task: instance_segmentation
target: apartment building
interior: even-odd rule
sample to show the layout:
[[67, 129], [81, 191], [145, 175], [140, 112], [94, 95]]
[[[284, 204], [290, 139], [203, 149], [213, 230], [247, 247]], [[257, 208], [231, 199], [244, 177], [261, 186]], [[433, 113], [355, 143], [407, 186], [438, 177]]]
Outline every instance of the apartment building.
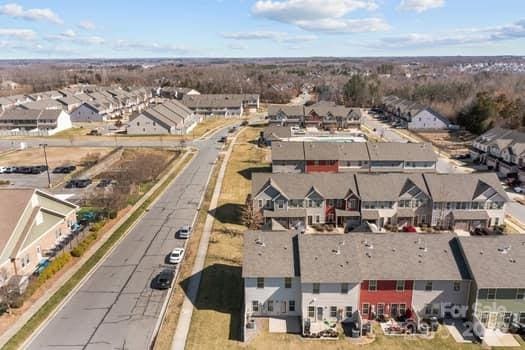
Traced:
[[383, 110], [389, 113], [394, 118], [403, 123], [409, 130], [445, 130], [451, 128], [452, 125], [448, 118], [447, 118], [436, 111], [419, 103], [399, 98], [391, 95], [392, 96], [387, 96], [382, 99], [382, 106]]
[[386, 226], [395, 226], [399, 228], [408, 225], [420, 226], [424, 225], [438, 228], [470, 231], [476, 228], [495, 227], [502, 224], [505, 216], [505, 205], [509, 200], [495, 174], [487, 173], [456, 174], [396, 173], [374, 173], [344, 172], [342, 173], [259, 173], [253, 174], [251, 195], [254, 210], [261, 214], [267, 227], [274, 229], [285, 229], [326, 224], [350, 230], [365, 222], [373, 224], [380, 229]]
[[326, 130], [354, 128], [360, 128], [362, 120], [362, 113], [360, 109], [356, 108], [350, 108], [323, 101], [310, 106], [282, 105], [268, 105], [268, 117], [270, 125], [295, 126], [304, 128], [313, 127]]
[[256, 232], [245, 233], [244, 248], [243, 276], [245, 283], [245, 310], [247, 318], [258, 316], [301, 316], [303, 334], [323, 330], [328, 322], [354, 322], [359, 328], [363, 321], [383, 316], [395, 318], [403, 316], [418, 320], [430, 316], [445, 318], [455, 316], [454, 309], [468, 310], [471, 282], [458, 247], [457, 237], [450, 234], [429, 235], [400, 233], [382, 234], [355, 233], [350, 235], [294, 235], [289, 232]]
[[247, 110], [252, 112], [259, 108], [259, 95], [255, 94], [197, 94], [195, 95], [184, 95], [182, 99], [182, 103], [199, 115], [208, 116], [219, 116], [230, 117], [243, 115], [244, 111]]
[[31, 189], [0, 189], [0, 285], [4, 284], [13, 276], [30, 276], [46, 256], [46, 252], [54, 247], [62, 237], [70, 233], [71, 228], [76, 222], [76, 216], [77, 206], [56, 197], [43, 191]]
[[311, 142], [279, 141], [274, 141], [271, 146], [272, 150], [272, 172], [276, 173], [283, 172], [330, 173], [353, 171], [368, 172], [436, 172], [437, 156], [429, 143], [399, 143], [389, 142], [379, 143]]
[[52, 135], [58, 132], [71, 128], [72, 126], [71, 120], [69, 115], [61, 109], [38, 110], [28, 109], [17, 109], [19, 108], [9, 110], [0, 115], [0, 130], [16, 133], [20, 131], [38, 133], [44, 135]]
[[459, 237], [461, 251], [472, 279], [472, 285], [470, 293], [471, 303], [473, 307], [470, 312], [476, 326], [481, 325], [483, 333], [491, 332], [495, 329], [507, 330], [511, 322], [525, 323], [525, 271], [523, 263], [525, 259], [525, 237], [521, 235], [507, 235], [495, 237]]
[[500, 177], [514, 176], [518, 176], [521, 182], [525, 182], [525, 133], [514, 130], [499, 128], [493, 128], [480, 136], [474, 140], [470, 152], [471, 158], [475, 160], [479, 160], [482, 164], [486, 164], [490, 169], [494, 169]]

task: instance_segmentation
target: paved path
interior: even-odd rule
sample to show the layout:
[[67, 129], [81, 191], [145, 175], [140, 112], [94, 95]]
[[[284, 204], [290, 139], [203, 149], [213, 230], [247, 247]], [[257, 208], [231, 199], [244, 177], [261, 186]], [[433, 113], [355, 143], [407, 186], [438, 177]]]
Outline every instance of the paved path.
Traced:
[[172, 248], [183, 246], [185, 241], [176, 238], [175, 233], [181, 225], [192, 223], [196, 215], [200, 199], [204, 193], [213, 164], [219, 152], [217, 140], [227, 132], [222, 130], [208, 140], [202, 140], [193, 144], [199, 148], [199, 152], [188, 166], [101, 265], [57, 313], [29, 342], [27, 349], [131, 349], [143, 350], [147, 349], [168, 292], [151, 289], [150, 284], [155, 275], [165, 266], [165, 260]]
[[[198, 249], [197, 254], [191, 275], [196, 277], [191, 279], [187, 290], [187, 293], [182, 306], [172, 344], [172, 350], [184, 350], [190, 327], [193, 309], [193, 306], [197, 300], [198, 292], [201, 276], [200, 272], [203, 270], [209, 242], [213, 227], [214, 217], [208, 213], [205, 223], [200, 243]], [[213, 193], [208, 212], [214, 210], [217, 206], [227, 165], [234, 145], [238, 136], [243, 131], [240, 131], [234, 138], [221, 166], [215, 188]]]

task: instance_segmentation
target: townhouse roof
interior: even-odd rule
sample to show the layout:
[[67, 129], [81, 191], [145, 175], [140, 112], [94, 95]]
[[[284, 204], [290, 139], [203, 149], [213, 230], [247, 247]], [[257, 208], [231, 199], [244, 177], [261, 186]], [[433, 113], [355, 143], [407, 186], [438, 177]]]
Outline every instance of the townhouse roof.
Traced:
[[325, 105], [319, 105], [315, 106], [305, 107], [305, 113], [308, 114], [313, 112], [322, 117], [326, 117], [330, 115], [336, 117], [345, 117], [349, 115], [353, 109], [338, 105], [337, 106]]
[[203, 94], [199, 95], [184, 95], [182, 101], [183, 104], [192, 109], [197, 108], [239, 108], [242, 106], [244, 99], [244, 95], [237, 95], [233, 94], [229, 95], [225, 94]]
[[272, 141], [281, 139], [290, 138], [292, 134], [291, 132], [291, 128], [288, 126], [286, 126], [270, 125], [265, 128], [263, 132], [264, 137], [266, 140], [270, 140]]
[[301, 283], [359, 283], [361, 280], [360, 265], [357, 247], [354, 243], [353, 235], [319, 234], [302, 234], [298, 236], [299, 250], [299, 255], [301, 278]]
[[302, 174], [280, 173], [254, 173], [252, 176], [252, 197], [254, 197], [269, 186], [273, 186], [283, 195], [291, 199], [302, 199], [314, 191], [318, 193], [325, 198], [330, 199], [340, 199], [345, 198], [352, 194], [359, 196], [357, 185], [353, 173], [328, 173]]
[[55, 120], [59, 117], [63, 110], [54, 110], [56, 109], [49, 110], [43, 109], [39, 110], [33, 109], [20, 109], [16, 108], [18, 109], [9, 110], [0, 115], [0, 120]]
[[414, 234], [396, 233], [362, 234], [358, 233], [351, 235], [357, 247], [357, 254], [362, 280], [461, 280], [469, 277], [459, 250], [455, 235], [451, 234]]
[[281, 112], [290, 117], [300, 117], [304, 116], [304, 106], [300, 105], [290, 105], [274, 104], [268, 106], [268, 115], [270, 116], [274, 116]]
[[148, 118], [153, 119], [167, 127], [177, 127], [182, 124], [187, 120], [189, 116], [193, 114], [191, 110], [179, 102], [177, 101], [169, 101], [162, 104], [156, 105], [143, 111], [141, 114], [142, 115]]
[[272, 142], [271, 148], [271, 152], [272, 160], [304, 160], [305, 158], [304, 147], [302, 142]]
[[302, 144], [304, 148], [304, 156], [306, 160], [339, 160], [339, 153], [340, 149], [338, 143], [326, 142], [304, 142], [300, 144]]
[[61, 109], [64, 105], [57, 100], [55, 99], [51, 99], [45, 98], [47, 99], [40, 99], [42, 100], [28, 102], [21, 105], [20, 106], [21, 108], [30, 109], [34, 109], [38, 110], [43, 109]]
[[296, 234], [289, 231], [249, 231], [244, 234], [243, 263], [242, 268], [242, 277], [290, 277], [299, 276], [300, 272], [299, 269], [297, 245], [297, 238]]
[[503, 235], [499, 236], [475, 237], [458, 237], [460, 246], [471, 274], [476, 283], [478, 288], [525, 288], [525, 245], [525, 235]]
[[430, 161], [434, 162], [437, 161], [437, 156], [434, 151], [432, 145], [429, 143], [409, 143], [387, 142], [368, 142], [367, 145], [371, 161]]
[[428, 197], [431, 197], [424, 180], [423, 174], [417, 173], [358, 173], [355, 175], [360, 196], [363, 201], [397, 201], [403, 193], [410, 191], [414, 186]]
[[[422, 161], [433, 162], [437, 161], [437, 157], [431, 145], [427, 143], [403, 143], [387, 142], [375, 143], [371, 142], [361, 143], [327, 142], [303, 142], [290, 141], [284, 142], [272, 143], [272, 160], [361, 160], [384, 161]], [[303, 155], [299, 159], [300, 153], [301, 147], [303, 150]]]
[[451, 124], [450, 120], [446, 117], [444, 116], [440, 113], [433, 109], [429, 107], [422, 109], [427, 111], [430, 113], [439, 120], [441, 121], [448, 126], [450, 124]]
[[298, 237], [301, 281], [308, 283], [331, 283], [358, 282], [366, 280], [461, 280], [469, 276], [461, 257], [455, 236], [451, 234], [430, 234], [380, 233], [374, 234], [353, 232], [347, 235], [315, 235], [303, 234]]
[[475, 200], [476, 198], [491, 199], [497, 194], [505, 201], [508, 201], [509, 199], [498, 178], [495, 173], [472, 173], [467, 176], [464, 174], [423, 174], [429, 190], [434, 201], [439, 202], [466, 202]]
[[71, 96], [63, 97], [56, 100], [66, 106], [80, 104], [83, 102], [81, 100], [76, 97], [72, 95]]

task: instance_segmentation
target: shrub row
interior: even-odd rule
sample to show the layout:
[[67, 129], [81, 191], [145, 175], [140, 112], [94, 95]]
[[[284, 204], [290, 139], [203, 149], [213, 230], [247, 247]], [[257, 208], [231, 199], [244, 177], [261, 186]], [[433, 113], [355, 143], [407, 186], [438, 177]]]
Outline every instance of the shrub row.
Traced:
[[93, 242], [97, 239], [98, 235], [96, 232], [92, 232], [85, 238], [73, 249], [72, 250], [70, 254], [74, 257], [79, 257], [83, 255], [87, 249], [91, 246]]

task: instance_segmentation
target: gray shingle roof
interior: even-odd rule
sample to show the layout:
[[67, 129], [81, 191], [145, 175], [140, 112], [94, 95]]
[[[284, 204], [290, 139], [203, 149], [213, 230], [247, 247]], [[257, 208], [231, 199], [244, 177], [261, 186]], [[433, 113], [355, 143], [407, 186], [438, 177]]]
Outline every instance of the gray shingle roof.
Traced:
[[427, 143], [408, 143], [386, 142], [368, 142], [367, 145], [371, 161], [398, 161], [402, 160], [409, 161], [437, 161], [437, 156], [434, 151], [431, 144]]
[[249, 231], [244, 234], [244, 245], [243, 256], [242, 277], [293, 277], [299, 275], [299, 267], [297, 253], [297, 243], [293, 241], [297, 240], [296, 234], [286, 231], [270, 231], [266, 232], [260, 231]]
[[401, 195], [415, 185], [419, 190], [429, 196], [429, 194], [422, 174], [415, 173], [411, 174], [399, 173], [383, 173], [371, 174], [357, 173], [356, 178], [360, 196], [363, 201], [397, 201]]
[[269, 105], [268, 108], [268, 116], [272, 117], [275, 116], [281, 111], [286, 115], [291, 118], [304, 116], [304, 107], [300, 105]]
[[305, 160], [304, 151], [304, 147], [302, 142], [272, 142], [271, 149], [272, 147], [271, 155], [273, 160]]
[[459, 237], [459, 242], [466, 259], [466, 262], [478, 288], [525, 288], [525, 235], [505, 235], [503, 236], [481, 237]]
[[502, 197], [505, 201], [509, 200], [507, 195], [495, 173], [473, 173], [466, 176], [463, 174], [425, 174], [424, 176], [430, 192], [434, 201], [441, 202], [452, 202], [471, 201], [486, 191], [491, 189]]

